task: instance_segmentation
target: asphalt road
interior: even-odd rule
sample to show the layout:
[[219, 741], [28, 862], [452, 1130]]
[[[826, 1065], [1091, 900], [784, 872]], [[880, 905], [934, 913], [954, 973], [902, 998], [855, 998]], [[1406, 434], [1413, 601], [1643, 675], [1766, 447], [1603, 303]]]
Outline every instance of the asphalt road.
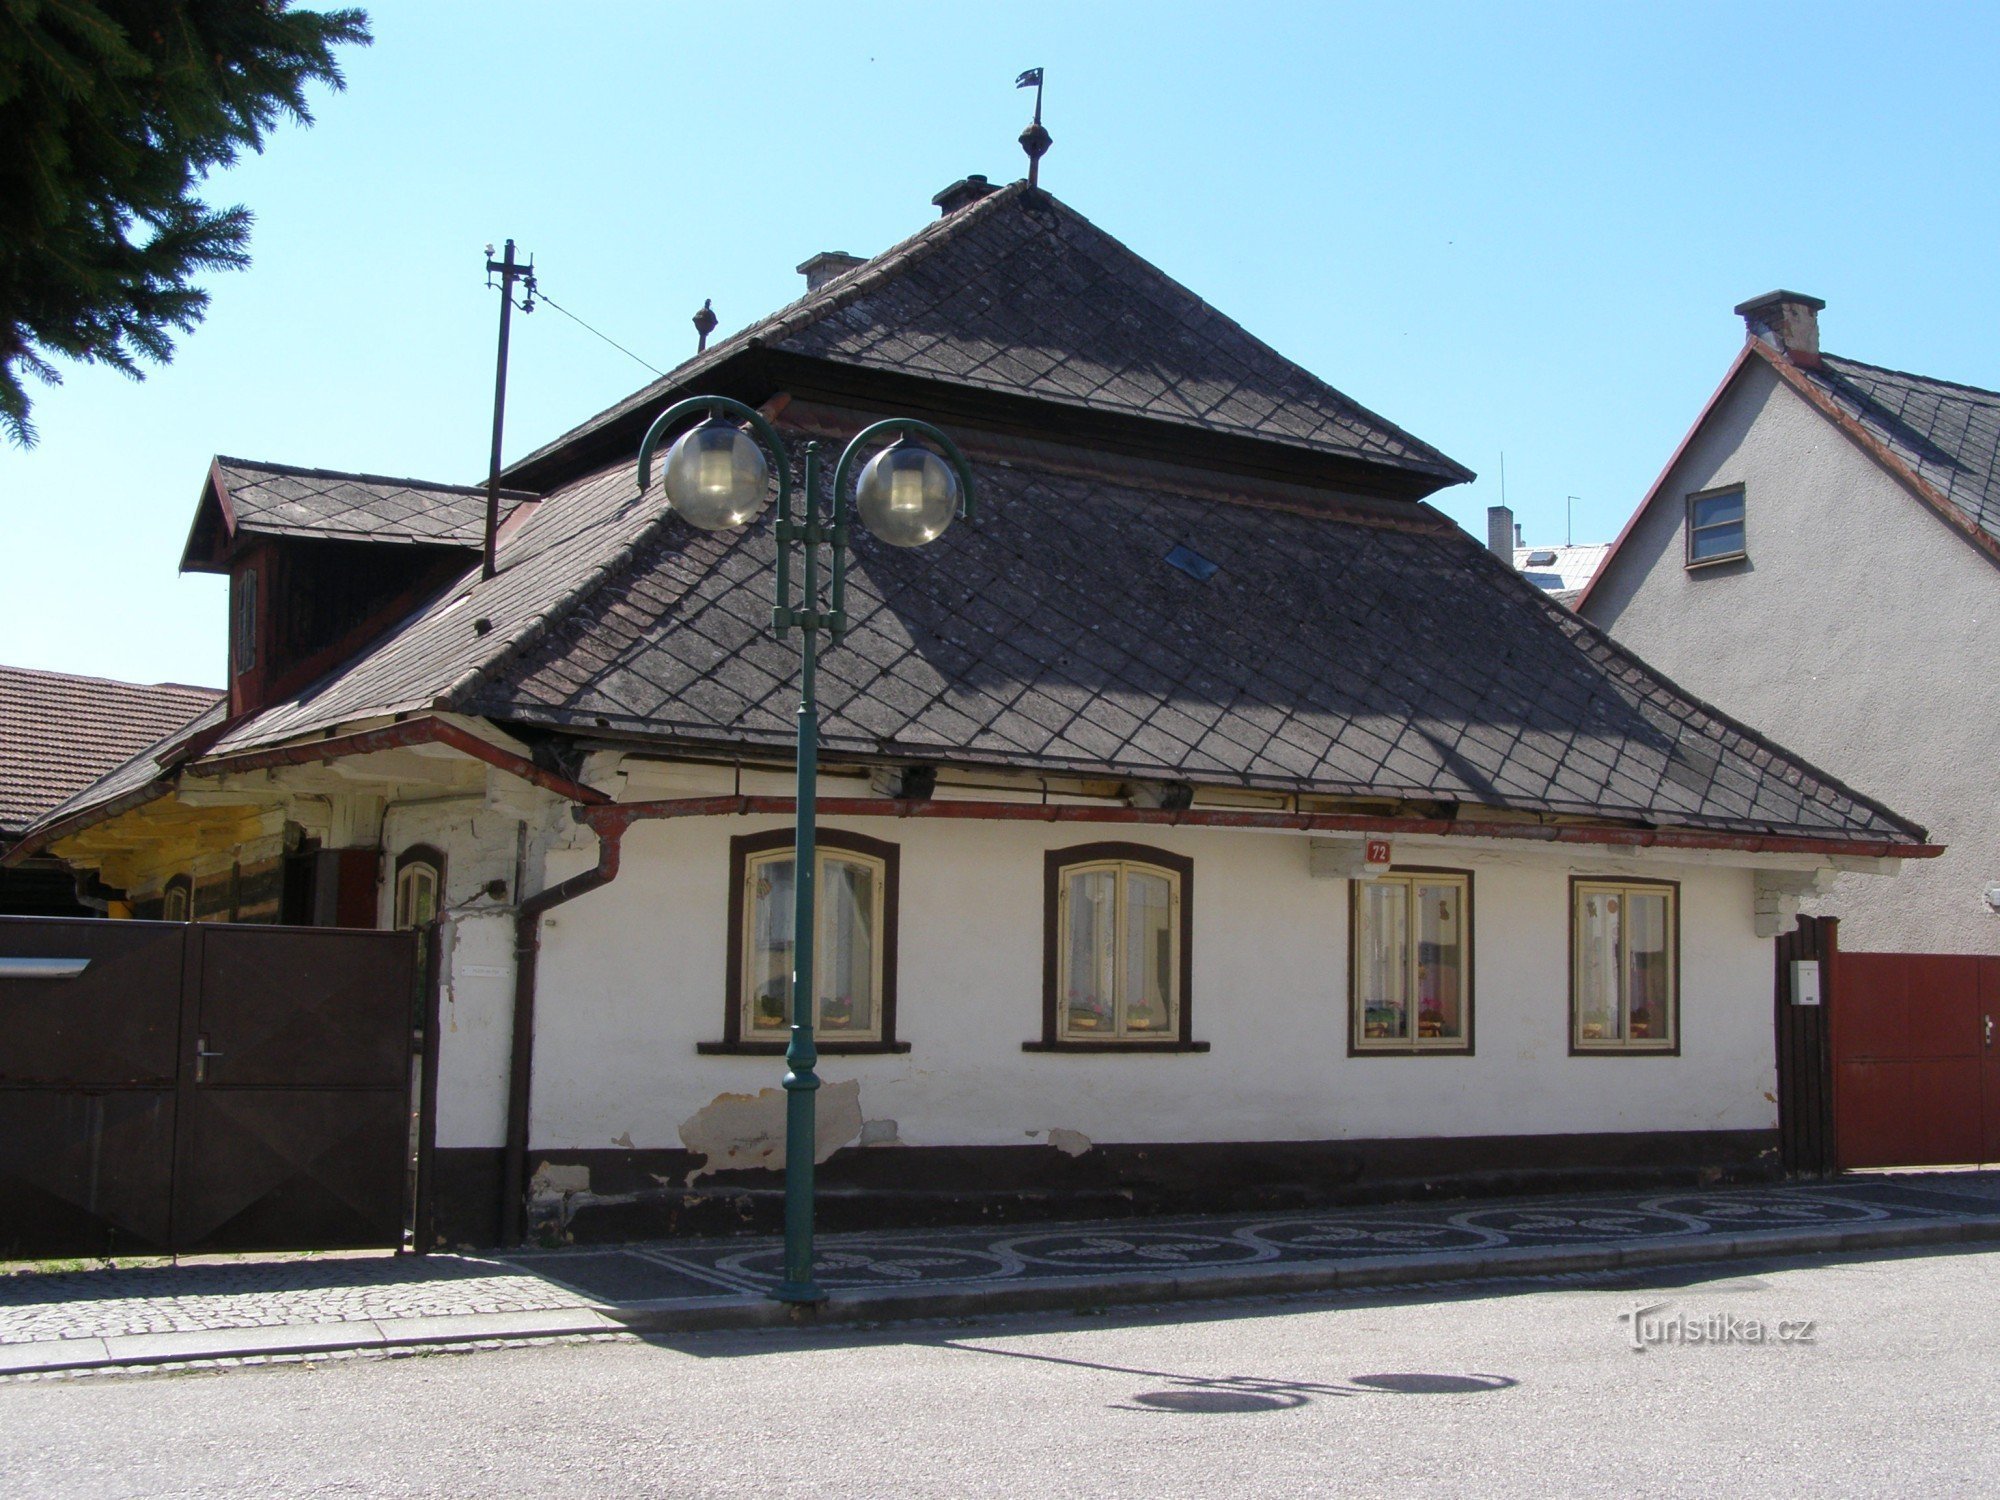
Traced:
[[165, 1374], [0, 1383], [0, 1494], [38, 1497], [196, 1495], [1144, 1496], [1439, 1495], [1963, 1495], [2000, 1493], [2000, 1251], [1879, 1258], [1842, 1264], [1762, 1264], [1488, 1286], [1433, 1296], [1365, 1296], [876, 1330], [696, 1336]]

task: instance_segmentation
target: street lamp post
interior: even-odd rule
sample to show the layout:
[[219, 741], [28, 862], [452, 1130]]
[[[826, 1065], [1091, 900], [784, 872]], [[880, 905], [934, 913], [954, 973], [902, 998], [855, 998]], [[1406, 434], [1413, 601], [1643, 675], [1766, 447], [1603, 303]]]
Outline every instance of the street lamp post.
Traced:
[[[777, 477], [777, 555], [773, 631], [781, 640], [792, 628], [800, 632], [801, 698], [797, 719], [793, 956], [790, 1035], [786, 1053], [785, 1216], [784, 1277], [773, 1296], [792, 1304], [818, 1304], [826, 1295], [814, 1279], [815, 1096], [820, 1084], [816, 1071], [814, 972], [817, 754], [816, 667], [820, 632], [835, 644], [846, 631], [845, 596], [850, 513], [847, 491], [855, 466], [869, 450], [892, 436], [897, 440], [868, 459], [857, 480], [852, 508], [879, 541], [908, 548], [936, 540], [956, 516], [972, 517], [974, 505], [971, 472], [960, 450], [937, 428], [911, 418], [892, 418], [866, 427], [846, 445], [834, 467], [830, 492], [822, 497], [819, 445], [807, 441], [795, 508], [791, 456], [772, 424], [754, 409], [729, 398], [705, 395], [671, 405], [650, 425], [638, 453], [639, 493], [649, 489], [655, 452], [671, 431], [698, 415], [707, 419], [683, 433], [667, 451], [664, 484], [670, 506], [699, 530], [737, 530], [753, 521], [767, 504], [773, 462]], [[827, 589], [822, 589], [820, 553], [828, 551]], [[914, 440], [922, 438], [943, 450], [943, 458]]]

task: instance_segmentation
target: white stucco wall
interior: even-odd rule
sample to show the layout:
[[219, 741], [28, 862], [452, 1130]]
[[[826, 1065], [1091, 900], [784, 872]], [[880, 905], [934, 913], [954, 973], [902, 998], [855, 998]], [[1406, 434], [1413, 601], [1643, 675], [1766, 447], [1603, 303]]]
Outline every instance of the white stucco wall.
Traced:
[[[397, 857], [415, 845], [430, 845], [445, 856], [440, 949], [443, 956], [439, 1011], [440, 1042], [437, 1141], [443, 1147], [491, 1145], [503, 1140], [511, 1046], [514, 964], [513, 891], [517, 851], [534, 841], [521, 839], [522, 811], [489, 804], [481, 794], [390, 801], [383, 818], [383, 871], [378, 886], [378, 925], [392, 926]], [[506, 882], [507, 897], [486, 896], [483, 888], [494, 879]]]
[[[1994, 625], [2000, 618], [2000, 569], [1937, 517], [1762, 363], [1752, 359], [1666, 478], [1659, 503], [1640, 519], [1587, 605], [1586, 616], [1682, 685], [1929, 830], [1950, 848], [1940, 859], [1908, 862], [1897, 880], [1849, 876], [1801, 909], [1842, 918], [1841, 945], [1850, 950], [2000, 953], [2000, 920], [1983, 905], [1983, 890], [2000, 881], [2000, 674], [1996, 669]], [[1691, 571], [1684, 567], [1685, 495], [1737, 483], [1745, 485], [1748, 563]]]
[[[835, 818], [827, 821], [901, 846], [898, 1034], [909, 1054], [823, 1058], [825, 1080], [858, 1079], [862, 1113], [913, 1145], [1028, 1145], [1061, 1128], [1100, 1142], [1357, 1139], [1543, 1133], [1774, 1128], [1770, 943], [1754, 936], [1749, 870], [1536, 849], [1398, 846], [1398, 859], [1474, 871], [1475, 1056], [1348, 1057], [1346, 1044], [1347, 882], [1310, 876], [1306, 838], [1282, 833]], [[627, 834], [620, 877], [544, 918], [531, 1141], [533, 1149], [678, 1148], [680, 1124], [722, 1094], [775, 1087], [783, 1071], [780, 1058], [697, 1055], [694, 1044], [722, 1035], [730, 837], [785, 825], [780, 818], [703, 818], [638, 824]], [[1023, 1053], [1022, 1041], [1040, 1037], [1044, 849], [1126, 836], [1194, 859], [1193, 1031], [1212, 1051], [1160, 1056]], [[1568, 876], [1611, 872], [1679, 879], [1682, 891], [1682, 1055], [1672, 1059], [1568, 1056]], [[446, 1025], [440, 1145], [498, 1145], [504, 1112], [505, 984], [456, 983], [456, 1031]], [[592, 862], [591, 849], [552, 853], [543, 879], [554, 881]], [[460, 959], [485, 964], [491, 953], [461, 922]]]

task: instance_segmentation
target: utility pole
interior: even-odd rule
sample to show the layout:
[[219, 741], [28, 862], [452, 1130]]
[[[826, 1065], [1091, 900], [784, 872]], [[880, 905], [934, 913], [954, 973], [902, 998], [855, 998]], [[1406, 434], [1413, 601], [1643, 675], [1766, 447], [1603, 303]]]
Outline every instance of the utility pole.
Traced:
[[514, 305], [513, 291], [516, 280], [525, 283], [526, 295], [521, 311], [532, 313], [536, 286], [532, 258], [524, 266], [515, 260], [515, 241], [506, 240], [503, 260], [495, 262], [491, 243], [486, 246], [488, 285], [493, 285], [492, 276], [498, 272], [503, 298], [500, 313], [492, 433], [483, 546], [483, 578], [490, 579], [496, 575], [497, 530], [499, 522], [499, 476], [501, 463], [511, 312]]

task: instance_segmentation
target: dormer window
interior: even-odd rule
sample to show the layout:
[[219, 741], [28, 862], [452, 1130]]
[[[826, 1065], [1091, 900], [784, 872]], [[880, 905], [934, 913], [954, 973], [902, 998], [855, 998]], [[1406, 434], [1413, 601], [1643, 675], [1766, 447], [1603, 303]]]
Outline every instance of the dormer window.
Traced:
[[1687, 542], [1686, 565], [1691, 568], [1746, 558], [1745, 490], [1739, 486], [1689, 495], [1687, 502]]

